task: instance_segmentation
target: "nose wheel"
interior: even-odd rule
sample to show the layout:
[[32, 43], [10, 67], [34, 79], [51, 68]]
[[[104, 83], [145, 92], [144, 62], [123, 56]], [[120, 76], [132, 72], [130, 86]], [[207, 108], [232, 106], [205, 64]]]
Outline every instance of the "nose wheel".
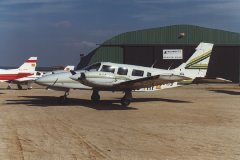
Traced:
[[68, 102], [70, 100], [66, 97], [69, 95], [69, 91], [70, 90], [66, 91], [64, 95], [59, 97], [60, 104], [61, 102], [63, 104]]
[[125, 91], [125, 95], [124, 96], [121, 100], [122, 107], [123, 106], [127, 107], [131, 102], [132, 100], [132, 92], [130, 91]]

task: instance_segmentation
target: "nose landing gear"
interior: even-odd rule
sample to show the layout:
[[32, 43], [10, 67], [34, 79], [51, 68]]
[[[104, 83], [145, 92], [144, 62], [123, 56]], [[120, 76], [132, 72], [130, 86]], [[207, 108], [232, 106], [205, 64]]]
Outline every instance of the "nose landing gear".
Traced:
[[67, 103], [69, 100], [67, 97], [69, 94], [69, 90], [67, 90], [64, 95], [59, 97], [59, 100], [61, 104]]

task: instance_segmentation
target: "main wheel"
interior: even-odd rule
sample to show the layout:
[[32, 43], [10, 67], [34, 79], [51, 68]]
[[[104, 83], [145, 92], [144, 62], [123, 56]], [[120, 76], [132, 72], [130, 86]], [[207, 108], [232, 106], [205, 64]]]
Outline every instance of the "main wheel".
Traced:
[[129, 98], [125, 98], [125, 97], [121, 99], [121, 102], [122, 106], [128, 107], [127, 106], [131, 103], [131, 99]]
[[18, 89], [21, 90], [23, 89], [21, 85], [19, 84], [17, 84]]
[[101, 101], [100, 100], [100, 96], [98, 92], [99, 91], [96, 91], [94, 90], [91, 96], [91, 100], [96, 103], [97, 102]]
[[100, 101], [100, 97], [97, 93], [95, 96], [95, 94], [91, 96], [91, 100], [94, 102], [96, 102]]
[[69, 99], [65, 96], [61, 96], [59, 97], [59, 101], [61, 104], [65, 104], [69, 102]]

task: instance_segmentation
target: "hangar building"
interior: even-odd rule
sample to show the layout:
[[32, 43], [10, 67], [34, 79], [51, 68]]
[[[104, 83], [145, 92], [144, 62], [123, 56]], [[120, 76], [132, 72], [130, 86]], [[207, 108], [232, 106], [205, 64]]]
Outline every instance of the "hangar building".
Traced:
[[[207, 77], [212, 78], [218, 77], [230, 80], [234, 82], [239, 82], [240, 62], [240, 33], [236, 33], [232, 32], [189, 25], [172, 25], [174, 26], [169, 26], [135, 31], [123, 33], [108, 40], [87, 55], [81, 58], [81, 60], [77, 67], [79, 69], [89, 64], [102, 61], [119, 63], [132, 64], [151, 67], [155, 63], [154, 67], [166, 69], [170, 67], [175, 68], [188, 59], [194, 52], [197, 45], [201, 42], [213, 43], [214, 46], [210, 61]], [[183, 59], [163, 59], [163, 49], [181, 49], [183, 52]]]

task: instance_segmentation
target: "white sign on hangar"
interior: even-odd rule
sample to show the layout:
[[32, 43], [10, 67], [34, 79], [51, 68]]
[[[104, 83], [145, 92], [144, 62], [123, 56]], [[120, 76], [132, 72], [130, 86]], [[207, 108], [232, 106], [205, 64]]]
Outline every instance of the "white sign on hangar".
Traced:
[[163, 52], [163, 59], [183, 59], [183, 50], [181, 49], [164, 49]]

